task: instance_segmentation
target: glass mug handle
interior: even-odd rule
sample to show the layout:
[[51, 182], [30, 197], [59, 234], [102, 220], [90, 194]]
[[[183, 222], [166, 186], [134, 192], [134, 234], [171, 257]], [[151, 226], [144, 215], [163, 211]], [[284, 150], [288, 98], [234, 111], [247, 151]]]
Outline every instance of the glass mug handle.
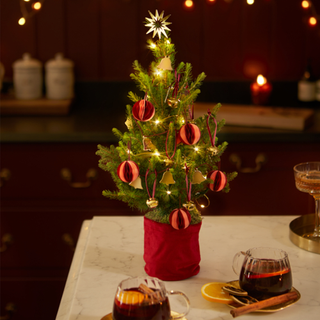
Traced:
[[186, 305], [186, 310], [183, 314], [171, 315], [171, 319], [181, 319], [186, 316], [189, 312], [190, 308], [190, 303], [189, 299], [183, 292], [179, 291], [176, 291], [172, 290], [167, 292], [169, 296], [170, 295], [180, 295], [185, 299]]
[[241, 252], [236, 253], [233, 259], [233, 263], [232, 267], [234, 272], [235, 272], [235, 274], [239, 276], [239, 270], [241, 270], [241, 266], [239, 266], [239, 257], [242, 255], [247, 255], [247, 253], [243, 251], [239, 251]]

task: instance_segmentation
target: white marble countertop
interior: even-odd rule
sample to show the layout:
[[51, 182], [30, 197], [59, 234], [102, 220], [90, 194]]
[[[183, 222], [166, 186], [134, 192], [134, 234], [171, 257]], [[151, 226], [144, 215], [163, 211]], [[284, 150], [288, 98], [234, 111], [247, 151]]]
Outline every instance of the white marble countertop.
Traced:
[[[296, 216], [205, 216], [200, 233], [200, 242], [201, 254], [200, 271], [198, 275], [182, 281], [165, 282], [167, 290], [179, 290], [185, 292], [191, 301], [191, 310], [187, 316], [188, 320], [222, 320], [232, 319], [229, 306], [208, 301], [203, 298], [200, 291], [202, 286], [207, 283], [217, 281], [225, 282], [238, 279], [232, 269], [232, 263], [233, 257], [238, 251], [261, 246], [276, 247], [288, 252], [293, 274], [293, 286], [301, 293], [301, 299], [293, 305], [276, 313], [253, 313], [241, 316], [243, 320], [257, 319], [260, 317], [286, 320], [319, 319], [320, 311], [320, 255], [303, 250], [294, 245], [289, 239], [289, 224]], [[145, 277], [143, 254], [143, 217], [94, 217], [93, 219], [84, 221], [56, 320], [99, 320], [104, 316], [112, 311], [113, 300], [117, 284], [128, 277], [141, 275]], [[180, 301], [172, 300], [171, 309], [177, 311], [182, 305]]]

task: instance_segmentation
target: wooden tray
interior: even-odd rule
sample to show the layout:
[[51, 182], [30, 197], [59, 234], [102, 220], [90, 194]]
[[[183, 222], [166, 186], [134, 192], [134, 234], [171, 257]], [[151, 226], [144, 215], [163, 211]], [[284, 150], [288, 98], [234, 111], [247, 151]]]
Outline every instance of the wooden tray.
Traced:
[[[217, 115], [217, 120], [225, 119], [227, 125], [232, 125], [256, 127], [264, 127], [282, 129], [299, 130], [303, 130], [313, 122], [314, 110], [310, 109], [295, 108], [275, 107], [254, 106], [246, 105], [233, 105], [223, 104]], [[208, 108], [211, 108], [217, 104], [213, 103], [203, 103], [195, 103], [195, 117], [199, 117], [207, 113]]]
[[60, 100], [51, 100], [44, 98], [33, 100], [20, 100], [16, 99], [11, 96], [1, 95], [0, 108], [0, 114], [3, 115], [64, 115], [68, 114], [72, 103], [72, 99]]

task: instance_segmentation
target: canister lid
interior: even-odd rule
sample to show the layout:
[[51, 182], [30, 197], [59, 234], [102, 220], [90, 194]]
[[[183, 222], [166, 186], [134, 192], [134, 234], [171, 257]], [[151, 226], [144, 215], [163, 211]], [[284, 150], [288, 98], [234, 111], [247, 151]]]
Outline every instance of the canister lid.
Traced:
[[74, 64], [71, 60], [64, 58], [63, 54], [61, 53], [57, 53], [55, 56], [55, 58], [50, 60], [46, 62], [45, 67], [48, 68], [71, 68], [75, 65]]
[[22, 57], [22, 59], [16, 60], [13, 64], [13, 68], [29, 69], [30, 68], [40, 68], [42, 67], [42, 63], [38, 60], [31, 57], [31, 54], [27, 53], [24, 53]]

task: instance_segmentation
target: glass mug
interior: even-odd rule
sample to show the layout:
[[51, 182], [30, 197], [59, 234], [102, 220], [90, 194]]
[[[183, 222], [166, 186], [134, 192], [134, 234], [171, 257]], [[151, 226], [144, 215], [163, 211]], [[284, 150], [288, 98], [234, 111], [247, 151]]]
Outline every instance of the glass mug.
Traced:
[[[183, 293], [179, 291], [167, 291], [163, 282], [157, 278], [145, 277], [135, 277], [124, 280], [118, 285], [114, 301], [112, 316], [114, 320], [133, 320], [137, 319], [142, 320], [158, 320], [181, 319], [189, 312], [190, 304], [188, 297]], [[176, 295], [174, 294], [180, 295], [185, 299], [186, 305], [186, 310], [184, 314], [171, 315], [170, 305], [168, 297], [170, 295]]]
[[[278, 249], [261, 247], [259, 248], [254, 248], [250, 249], [245, 252], [242, 251], [237, 253], [234, 257], [233, 262], [233, 269], [236, 274], [239, 275], [239, 284], [241, 289], [245, 290], [250, 295], [256, 298], [264, 298], [278, 295], [286, 293], [290, 291], [292, 287], [292, 275], [288, 255], [285, 251]], [[240, 266], [239, 267], [240, 260], [240, 256], [244, 256], [244, 257], [241, 267], [240, 276], [239, 274]]]

